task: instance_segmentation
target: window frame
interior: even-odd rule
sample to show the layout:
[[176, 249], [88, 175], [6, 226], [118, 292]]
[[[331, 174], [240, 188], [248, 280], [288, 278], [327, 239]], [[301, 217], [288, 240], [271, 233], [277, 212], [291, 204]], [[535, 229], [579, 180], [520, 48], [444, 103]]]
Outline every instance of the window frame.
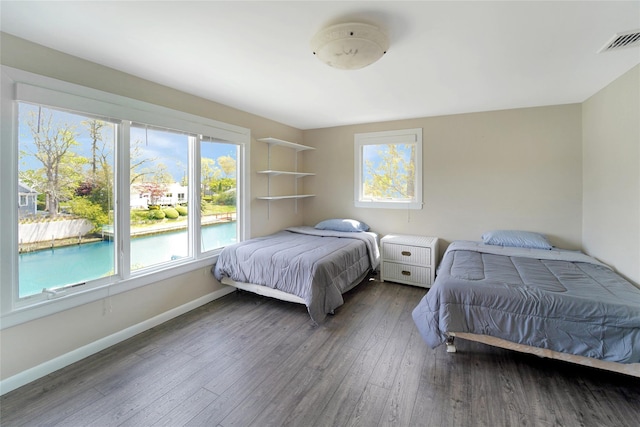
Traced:
[[[368, 208], [401, 209], [411, 209], [420, 210], [423, 206], [423, 198], [422, 194], [423, 182], [423, 173], [422, 169], [423, 161], [423, 147], [422, 128], [408, 129], [354, 134], [354, 159], [355, 163], [354, 172], [354, 201], [355, 207]], [[381, 199], [365, 198], [363, 194], [363, 176], [364, 166], [363, 149], [365, 146], [378, 145], [391, 145], [393, 144], [416, 144], [415, 174], [414, 179], [415, 196], [411, 201], [390, 199]]]
[[[149, 103], [35, 74], [2, 65], [1, 69], [0, 98], [1, 125], [0, 138], [0, 193], [5, 202], [0, 205], [0, 216], [3, 224], [12, 224], [12, 227], [0, 227], [0, 256], [3, 261], [0, 270], [0, 330], [120, 293], [209, 266], [214, 263], [221, 249], [202, 252], [197, 244], [200, 240], [200, 218], [198, 214], [189, 215], [191, 256], [185, 259], [134, 272], [130, 272], [128, 249], [118, 262], [121, 270], [113, 276], [88, 282], [88, 286], [67, 289], [54, 295], [41, 293], [33, 297], [18, 298], [18, 199], [15, 194], [18, 183], [18, 100], [55, 108], [76, 111], [81, 114], [93, 114], [118, 121], [139, 122], [171, 129], [177, 129], [196, 135], [197, 142], [189, 145], [189, 159], [192, 164], [190, 181], [197, 184], [189, 186], [189, 198], [199, 205], [199, 161], [195, 161], [202, 134], [239, 146], [237, 184], [239, 195], [237, 202], [238, 241], [244, 240], [250, 233], [250, 217], [248, 209], [250, 204], [249, 165], [251, 135], [249, 129]], [[116, 151], [116, 190], [118, 218], [127, 218], [130, 198], [128, 168], [130, 145], [122, 142]], [[114, 224], [123, 241], [129, 234], [129, 220], [119, 220]], [[127, 141], [129, 135], [119, 135]]]

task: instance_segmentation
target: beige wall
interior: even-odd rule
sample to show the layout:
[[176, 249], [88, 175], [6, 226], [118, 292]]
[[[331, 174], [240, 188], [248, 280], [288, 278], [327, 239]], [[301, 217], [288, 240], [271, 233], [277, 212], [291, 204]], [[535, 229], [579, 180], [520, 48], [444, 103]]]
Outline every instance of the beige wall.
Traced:
[[[584, 116], [579, 105], [570, 105], [470, 114], [306, 131], [302, 131], [162, 86], [2, 34], [1, 64], [249, 128], [252, 132], [251, 163], [251, 235], [263, 235], [291, 225], [310, 224], [329, 217], [347, 216], [362, 219], [383, 235], [391, 232], [436, 235], [449, 242], [455, 239], [478, 239], [485, 230], [496, 228], [518, 228], [544, 232], [556, 246], [581, 248], [583, 235], [586, 249], [607, 262], [626, 259], [618, 268], [625, 274], [638, 280], [638, 139], [621, 138], [620, 155], [606, 161], [631, 161], [623, 169], [624, 176], [608, 185], [622, 186], [627, 178], [637, 181], [626, 190], [621, 190], [619, 198], [630, 198], [630, 202], [613, 201], [591, 182], [601, 183], [598, 169], [591, 165], [600, 156], [615, 156], [603, 135], [617, 127], [613, 117], [610, 125], [597, 126], [610, 97], [623, 102], [618, 85], [638, 91], [637, 70], [587, 102]], [[2, 330], [0, 334], [0, 379], [5, 379], [206, 295], [220, 287], [205, 268], [44, 318]], [[356, 209], [353, 203], [353, 133], [423, 127], [424, 147], [424, 208], [420, 211]], [[297, 214], [292, 201], [266, 203], [254, 198], [267, 192], [267, 179], [255, 172], [268, 167], [267, 147], [254, 139], [271, 136], [314, 146], [318, 149], [300, 156], [299, 169], [318, 173], [301, 181], [302, 191], [316, 193], [317, 197], [299, 202]], [[276, 148], [272, 153], [272, 168], [289, 168], [292, 154]], [[291, 181], [273, 180], [271, 191], [280, 194], [290, 190]], [[584, 227], [591, 231], [583, 233], [583, 173], [582, 130], [586, 133], [585, 156]], [[633, 218], [625, 219], [619, 231], [615, 210], [626, 209]], [[632, 250], [631, 259], [615, 248], [621, 238]], [[617, 208], [608, 215], [597, 210], [604, 204]], [[635, 103], [624, 101], [638, 118], [637, 96]], [[627, 135], [634, 132], [626, 117]], [[607, 235], [615, 230], [616, 238], [608, 241]], [[595, 123], [583, 127], [582, 120]], [[613, 165], [606, 172], [618, 170]]]
[[[392, 233], [406, 233], [438, 236], [447, 243], [456, 239], [479, 240], [484, 231], [497, 228], [530, 230], [545, 233], [554, 245], [574, 249], [581, 247], [582, 186], [581, 109], [580, 104], [457, 115], [305, 131], [304, 138], [306, 144], [316, 147], [316, 151], [306, 154], [309, 163], [317, 166], [319, 174], [308, 181], [308, 190], [318, 195], [307, 203], [304, 222], [310, 225], [328, 217], [353, 217], [364, 221], [382, 235]], [[354, 133], [392, 130], [417, 127], [423, 128], [423, 196], [424, 206], [422, 210], [406, 210], [354, 208]]]
[[[265, 143], [256, 142], [255, 138], [274, 137], [298, 142], [302, 141], [302, 131], [272, 121], [193, 96], [43, 47], [2, 33], [0, 63], [8, 66], [182, 111], [251, 129], [252, 137], [250, 178], [255, 191], [251, 198], [251, 235], [263, 235], [291, 225], [302, 224], [302, 210], [295, 213], [292, 201], [273, 203], [268, 216], [267, 202], [254, 200], [254, 196], [266, 189], [266, 178], [254, 172], [266, 168], [267, 150]], [[206, 295], [222, 287], [209, 272], [197, 271], [179, 276], [112, 297], [109, 302], [113, 314], [104, 315], [104, 301], [100, 301], [0, 331], [0, 379], [5, 379], [50, 360]]]
[[586, 252], [612, 266], [620, 273], [640, 285], [640, 64], [594, 95], [583, 103], [583, 134], [584, 138], [583, 155], [583, 245]]

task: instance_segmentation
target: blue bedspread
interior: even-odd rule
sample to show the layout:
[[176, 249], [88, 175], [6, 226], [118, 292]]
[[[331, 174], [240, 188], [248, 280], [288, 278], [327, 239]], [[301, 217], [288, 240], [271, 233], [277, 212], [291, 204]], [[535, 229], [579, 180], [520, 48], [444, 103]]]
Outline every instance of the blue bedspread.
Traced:
[[377, 269], [379, 261], [379, 253], [376, 234], [369, 232], [341, 232], [326, 230], [318, 230], [311, 227], [293, 227], [268, 236], [255, 238], [226, 247], [222, 251], [213, 269], [214, 276], [220, 281], [224, 275], [235, 281], [265, 286], [298, 296], [304, 300], [312, 320], [318, 323], [324, 319], [326, 315], [344, 303], [342, 294], [352, 287], [369, 271]]
[[457, 241], [450, 245], [441, 263], [435, 283], [413, 311], [413, 318], [423, 338], [429, 346], [436, 347], [446, 340], [448, 332], [464, 332], [487, 335], [526, 345], [613, 362], [640, 363], [640, 290], [607, 267], [594, 259], [573, 251], [509, 248], [486, 245], [476, 242]]

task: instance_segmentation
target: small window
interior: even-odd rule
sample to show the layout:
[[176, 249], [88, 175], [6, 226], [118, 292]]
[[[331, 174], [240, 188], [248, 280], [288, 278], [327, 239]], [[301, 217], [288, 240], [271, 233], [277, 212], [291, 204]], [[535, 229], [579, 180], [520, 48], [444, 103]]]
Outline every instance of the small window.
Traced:
[[19, 206], [27, 206], [28, 202], [27, 195], [22, 194], [20, 195], [19, 196]]
[[355, 207], [406, 209], [422, 209], [422, 128], [404, 130], [355, 134]]

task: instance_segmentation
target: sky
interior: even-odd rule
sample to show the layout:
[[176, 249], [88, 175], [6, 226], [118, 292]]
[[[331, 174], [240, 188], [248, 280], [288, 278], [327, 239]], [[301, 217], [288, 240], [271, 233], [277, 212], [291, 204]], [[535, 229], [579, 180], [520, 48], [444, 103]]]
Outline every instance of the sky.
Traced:
[[[143, 125], [133, 126], [130, 131], [132, 146], [137, 142], [140, 149], [140, 156], [146, 158], [157, 159], [154, 166], [148, 161], [145, 166], [154, 168], [159, 163], [164, 164], [176, 182], [180, 182], [186, 172], [188, 144], [188, 135], [148, 128]], [[35, 104], [20, 103], [19, 112], [19, 140], [20, 150], [35, 151], [32, 133], [28, 125], [29, 120], [37, 123], [40, 116], [41, 130], [43, 132], [49, 112], [53, 113], [52, 118], [52, 129], [69, 125], [74, 127], [77, 134], [76, 139], [80, 144], [72, 150], [79, 155], [91, 158], [91, 140], [87, 127], [81, 123], [88, 117], [44, 107], [40, 110]], [[235, 144], [219, 144], [203, 143], [201, 147], [201, 156], [216, 159], [221, 156], [229, 156], [236, 158]], [[19, 171], [42, 168], [42, 164], [32, 156], [25, 156], [20, 159]], [[113, 162], [113, 140], [114, 126], [103, 128], [103, 136], [110, 153], [110, 162]]]

